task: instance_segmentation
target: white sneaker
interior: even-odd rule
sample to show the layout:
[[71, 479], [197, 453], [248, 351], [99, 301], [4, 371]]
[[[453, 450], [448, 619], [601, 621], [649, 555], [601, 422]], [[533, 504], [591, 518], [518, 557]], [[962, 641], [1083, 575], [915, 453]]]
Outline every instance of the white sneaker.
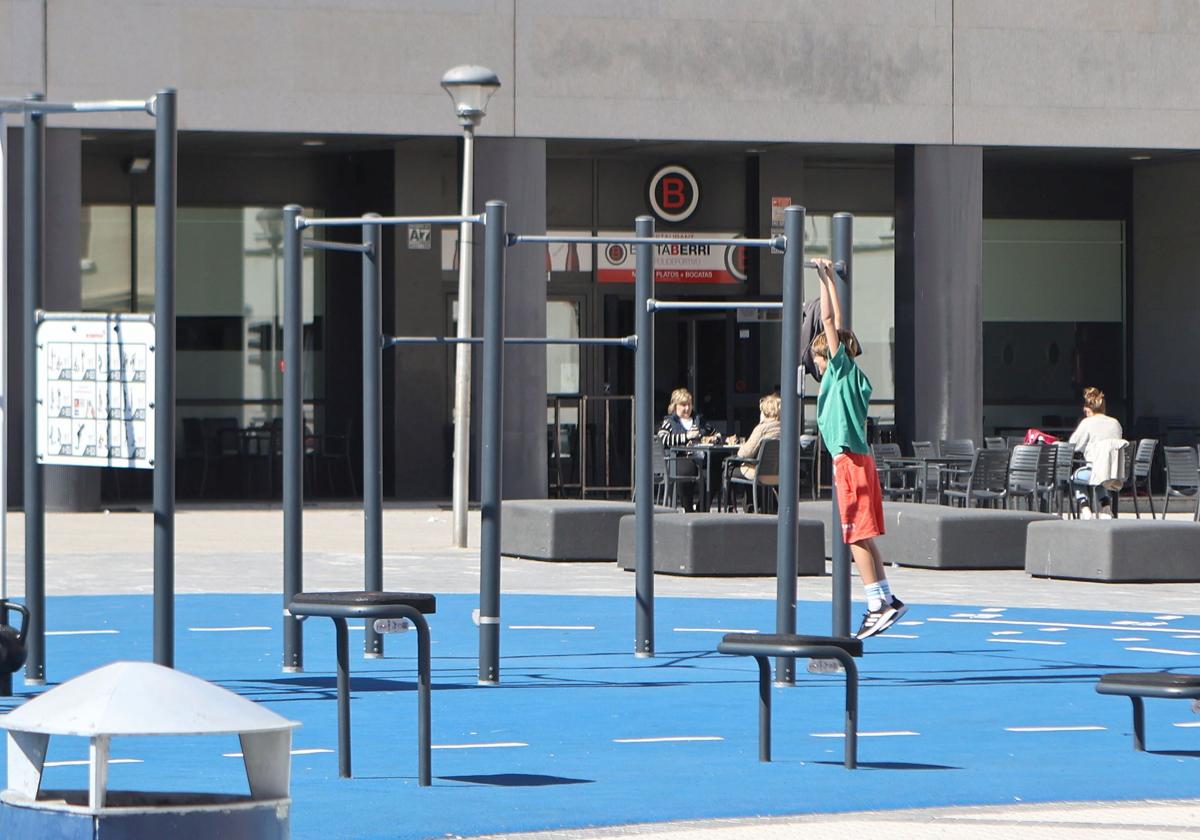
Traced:
[[1079, 509], [1079, 520], [1090, 520], [1094, 518], [1094, 515], [1089, 506], [1081, 506]]
[[1106, 507], [1102, 507], [1098, 514], [1097, 513], [1096, 518], [1102, 520], [1106, 519], [1110, 520], [1113, 519], [1113, 515], [1110, 510]]

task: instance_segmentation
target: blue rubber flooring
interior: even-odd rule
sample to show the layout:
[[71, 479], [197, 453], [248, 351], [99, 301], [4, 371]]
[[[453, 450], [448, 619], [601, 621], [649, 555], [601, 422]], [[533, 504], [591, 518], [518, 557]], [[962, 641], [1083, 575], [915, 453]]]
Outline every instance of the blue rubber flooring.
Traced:
[[[1185, 701], [1147, 701], [1147, 754], [1132, 751], [1130, 703], [1093, 692], [1099, 674], [1121, 670], [1195, 669], [1200, 663], [1200, 616], [913, 605], [902, 623], [869, 642], [861, 667], [859, 771], [842, 768], [842, 677], [800, 673], [795, 688], [774, 690], [773, 763], [758, 763], [755, 661], [714, 653], [722, 631], [773, 628], [773, 601], [658, 598], [656, 659], [634, 658], [632, 598], [505, 595], [500, 687], [477, 687], [477, 629], [471, 621], [474, 596], [442, 596], [430, 622], [433, 636], [433, 788], [416, 784], [415, 633], [389, 636], [384, 660], [352, 659], [354, 779], [337, 777], [333, 623], [311, 618], [305, 629], [305, 674], [282, 675], [279, 596], [197, 594], [177, 600], [176, 665], [302, 722], [294, 738], [292, 830], [295, 838], [414, 838], [687, 819], [1017, 802], [1200, 797], [1200, 718]], [[48, 631], [110, 631], [47, 637], [47, 668], [53, 683], [117, 659], [151, 659], [152, 614], [149, 596], [80, 596], [48, 599]], [[247, 792], [236, 738], [115, 739], [110, 788]], [[85, 768], [71, 764], [47, 768], [45, 786], [86, 788]], [[799, 604], [800, 632], [828, 632], [828, 604]], [[84, 739], [52, 738], [50, 761], [78, 761], [88, 754]], [[19, 697], [0, 701], [5, 712], [30, 695], [17, 678]]]

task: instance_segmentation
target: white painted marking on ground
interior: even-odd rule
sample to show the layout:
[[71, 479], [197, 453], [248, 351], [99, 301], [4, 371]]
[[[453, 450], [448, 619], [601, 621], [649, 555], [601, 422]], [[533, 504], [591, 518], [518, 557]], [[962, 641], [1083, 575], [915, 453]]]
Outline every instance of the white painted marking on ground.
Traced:
[[[80, 760], [50, 761], [44, 762], [44, 767], [90, 766], [90, 762], [87, 758]], [[125, 764], [144, 763], [142, 759], [120, 758], [107, 760], [110, 765], [117, 764]]]
[[254, 631], [270, 631], [272, 628], [268, 626], [242, 626], [238, 627], [188, 627], [189, 632], [231, 632]]
[[1200, 722], [1181, 722], [1177, 723], [1174, 723], [1173, 726], [1181, 728], [1200, 728]]
[[[1068, 628], [1083, 629], [1092, 629], [1114, 631], [1123, 631], [1131, 629], [1128, 625], [1122, 626], [1118, 623], [1104, 625], [1100, 624], [1089, 624], [1066, 622], [1039, 622], [996, 618], [983, 622], [968, 618], [950, 617], [930, 617], [928, 621], [950, 623], [976, 623], [994, 625], [1027, 626], [1041, 627], [1052, 625]], [[1200, 629], [1188, 630], [1181, 628], [1139, 627], [1140, 632], [1155, 632], [1170, 633], [1191, 632], [1200, 634]]]
[[1112, 623], [1116, 625], [1143, 627], [1152, 627], [1164, 625], [1167, 622], [1161, 621], [1149, 621], [1127, 620], [1117, 620]]
[[[290, 755], [307, 755], [314, 754], [333, 753], [334, 749], [324, 748], [306, 748], [304, 749], [294, 749], [290, 751]], [[243, 753], [239, 752], [223, 753], [223, 757], [232, 758], [244, 758]]]
[[496, 748], [525, 747], [530, 746], [526, 743], [522, 742], [494, 742], [492, 743], [447, 744], [435, 744], [431, 745], [431, 749], [473, 749], [478, 748], [483, 749]]
[[1005, 612], [1008, 608], [995, 607], [990, 608], [985, 608], [980, 611], [983, 613], [1000, 613]]
[[757, 634], [761, 631], [755, 629], [723, 628], [700, 628], [679, 627], [673, 628], [674, 632], [692, 632], [715, 633], [732, 633]]
[[1123, 642], [1144, 642], [1149, 640], [1145, 637], [1118, 637], [1114, 639], [1114, 641]]
[[[966, 619], [978, 621], [983, 620], [993, 620], [999, 618], [998, 614], [990, 613], [954, 613], [951, 617], [955, 619]], [[930, 619], [934, 620], [938, 619]]]
[[1157, 620], [1169, 621], [1183, 618], [1183, 615], [1157, 615], [1153, 617]]
[[875, 634], [874, 638], [906, 639], [916, 639], [920, 637], [917, 635], [890, 633]]
[[912, 620], [908, 621], [903, 621], [897, 622], [897, 626], [917, 626], [923, 624], [924, 622], [920, 620]]
[[1040, 627], [1039, 630], [1041, 632], [1067, 632], [1069, 628], [1063, 627], [1057, 627], [1052, 626], [1048, 627]]
[[45, 636], [62, 636], [85, 635], [109, 635], [118, 634], [119, 630], [109, 629], [100, 629], [96, 630], [64, 630], [46, 631]]
[[624, 743], [628, 744], [637, 743], [689, 742], [712, 741], [723, 741], [723, 736], [666, 736], [664, 737], [628, 738], [619, 738], [613, 739], [613, 743]]
[[[856, 736], [860, 738], [867, 737], [882, 737], [905, 736], [919, 736], [920, 732], [905, 730], [899, 730], [895, 731], [858, 732]], [[817, 733], [810, 733], [810, 737], [827, 738], [845, 738], [845, 732], [831, 732]]]
[[1200, 639], [1200, 635], [1174, 635], [1173, 638], [1185, 640], [1195, 640]]
[[1129, 651], [1157, 653], [1170, 655], [1193, 656], [1200, 656], [1200, 652], [1194, 651], [1186, 651], [1167, 649], [1152, 648], [1146, 647], [1126, 647], [1125, 649]]
[[510, 625], [507, 629], [514, 630], [570, 630], [591, 631], [596, 629], [595, 626], [589, 625]]
[[985, 641], [993, 643], [1012, 644], [1046, 645], [1053, 646], [1061, 646], [1066, 644], [1065, 642], [1053, 640], [1036, 640], [1008, 638], [990, 638]]
[[997, 636], [1004, 636], [1019, 635], [1023, 635], [1023, 631], [1009, 630], [1004, 630], [1002, 631], [992, 631], [990, 635]]
[[365, 630], [366, 628], [365, 624], [363, 625], [347, 625], [347, 630]]
[[1090, 725], [1084, 725], [1082, 726], [1039, 726], [1017, 727], [1005, 727], [1005, 731], [1020, 733], [1065, 732], [1094, 731], [1105, 731], [1107, 727]]

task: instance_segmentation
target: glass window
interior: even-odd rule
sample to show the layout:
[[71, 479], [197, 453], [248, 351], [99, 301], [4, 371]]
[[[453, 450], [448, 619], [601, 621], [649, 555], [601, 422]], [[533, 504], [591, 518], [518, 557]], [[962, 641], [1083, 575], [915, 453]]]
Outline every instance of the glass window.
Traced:
[[[177, 392], [182, 416], [232, 416], [243, 426], [277, 418], [282, 398], [282, 210], [273, 207], [247, 206], [243, 207], [181, 207], [177, 217]], [[131, 312], [135, 298], [138, 312], [154, 309], [154, 208], [119, 205], [89, 205], [82, 210], [82, 306], [85, 311]], [[323, 377], [324, 264], [320, 252], [303, 252], [304, 397], [308, 402], [324, 396]], [[309, 208], [304, 215], [315, 216], [321, 212]]]
[[[548, 345], [546, 349], [547, 379], [547, 394], [580, 394], [580, 347], [576, 345]], [[546, 307], [547, 338], [580, 338], [580, 307], [578, 302], [567, 300], [547, 300]]]

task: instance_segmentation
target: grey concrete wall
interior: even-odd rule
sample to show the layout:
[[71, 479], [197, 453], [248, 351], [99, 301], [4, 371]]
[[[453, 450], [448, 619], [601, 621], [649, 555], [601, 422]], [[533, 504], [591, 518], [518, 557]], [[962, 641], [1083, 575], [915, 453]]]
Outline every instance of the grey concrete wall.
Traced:
[[1193, 148], [1200, 133], [1200, 65], [1195, 61], [1200, 30], [1200, 3], [1157, 0], [956, 0], [954, 7], [954, 142], [963, 144]]
[[0, 97], [23, 97], [29, 92], [43, 90], [45, 85], [44, 73], [45, 63], [43, 28], [43, 0], [0, 0]]
[[[165, 84], [179, 87], [182, 129], [452, 135], [456, 126], [438, 80], [448, 66], [468, 62], [490, 65], [504, 82], [481, 133], [505, 136], [939, 144], [1190, 147], [1200, 133], [1200, 65], [1194, 60], [1200, 5], [1176, 0], [814, 0], [524, 0], [331, 0], [283, 5], [256, 0], [211, 4], [182, 0], [46, 0], [45, 40], [38, 0], [0, 0], [0, 91], [16, 94], [46, 86], [52, 98], [142, 96]], [[142, 125], [137, 116], [90, 116], [85, 125]]]
[[1138, 167], [1132, 180], [1135, 224], [1132, 233], [1133, 260], [1137, 268], [1133, 289], [1134, 371], [1134, 411], [1138, 415], [1180, 419], [1187, 423], [1200, 423], [1200, 399], [1192, 372], [1195, 359], [1200, 358], [1200, 336], [1195, 325], [1200, 303], [1200, 162]]

